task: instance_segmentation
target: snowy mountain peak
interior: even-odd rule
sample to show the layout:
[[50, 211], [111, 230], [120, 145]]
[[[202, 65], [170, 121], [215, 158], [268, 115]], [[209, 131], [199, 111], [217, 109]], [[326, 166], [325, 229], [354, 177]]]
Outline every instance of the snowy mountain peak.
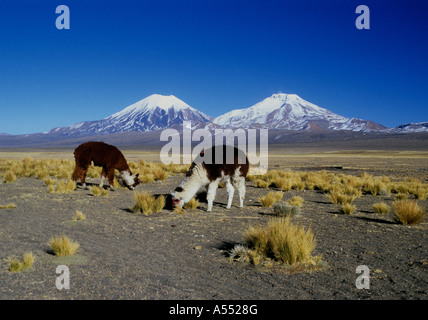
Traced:
[[294, 94], [277, 93], [263, 100], [248, 108], [233, 110], [214, 119], [213, 123], [221, 126], [249, 128], [251, 127], [273, 129], [302, 130], [316, 129], [335, 130], [369, 131], [383, 129], [384, 127], [365, 120], [347, 118], [320, 107], [305, 100]]
[[128, 115], [138, 114], [146, 112], [154, 112], [158, 108], [167, 112], [171, 109], [175, 110], [175, 111], [188, 109], [194, 112], [198, 112], [197, 110], [191, 107], [187, 104], [173, 95], [166, 96], [158, 94], [153, 94], [141, 100], [112, 115], [104, 119], [118, 119]]
[[402, 124], [398, 126], [394, 129], [394, 131], [401, 132], [427, 132], [428, 130], [428, 122], [420, 122], [416, 123], [410, 123]]
[[108, 134], [132, 131], [137, 132], [141, 132], [164, 129], [175, 125], [179, 125], [186, 121], [190, 121], [196, 124], [210, 122], [212, 118], [193, 108], [173, 95], [165, 96], [157, 94], [153, 94], [139, 101], [103, 119], [95, 121], [89, 121], [77, 123], [67, 127], [51, 129], [50, 133], [55, 133], [69, 136], [74, 135], [82, 136]]

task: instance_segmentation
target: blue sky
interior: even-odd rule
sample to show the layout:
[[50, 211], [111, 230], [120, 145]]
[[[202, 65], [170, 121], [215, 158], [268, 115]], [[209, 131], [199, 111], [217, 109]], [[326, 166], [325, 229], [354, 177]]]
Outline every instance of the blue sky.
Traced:
[[[402, 123], [428, 121], [428, 1], [378, 0], [374, 1], [332, 0], [317, 1], [299, 0], [288, 1], [230, 0], [124, 1], [92, 0], [0, 0], [0, 132], [19, 134], [39, 132], [85, 120], [98, 120], [154, 93], [176, 96], [192, 106], [213, 117], [218, 116], [232, 109], [248, 107], [275, 93], [296, 93], [304, 99], [344, 116], [367, 119], [392, 127]], [[55, 27], [56, 7], [62, 3], [70, 8], [70, 30], [59, 30]], [[370, 30], [359, 30], [355, 27], [356, 7], [365, 3], [370, 9]]]

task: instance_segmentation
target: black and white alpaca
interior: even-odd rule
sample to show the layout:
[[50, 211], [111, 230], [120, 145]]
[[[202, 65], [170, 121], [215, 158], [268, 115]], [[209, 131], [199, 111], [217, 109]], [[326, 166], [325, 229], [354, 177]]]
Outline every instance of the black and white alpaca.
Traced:
[[233, 146], [220, 145], [208, 149], [202, 152], [195, 159], [185, 177], [181, 183], [172, 194], [172, 206], [177, 205], [181, 207], [186, 203], [190, 201], [201, 187], [207, 186], [207, 212], [212, 211], [213, 202], [215, 198], [218, 186], [221, 181], [225, 181], [228, 196], [227, 209], [231, 208], [235, 187], [238, 191], [240, 204], [242, 208], [246, 192], [245, 181], [249, 168], [248, 159], [243, 151]]

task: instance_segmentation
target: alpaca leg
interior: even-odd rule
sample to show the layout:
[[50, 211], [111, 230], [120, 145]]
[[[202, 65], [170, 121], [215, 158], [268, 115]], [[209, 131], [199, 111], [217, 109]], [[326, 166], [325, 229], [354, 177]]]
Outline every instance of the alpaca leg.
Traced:
[[218, 179], [213, 181], [208, 185], [207, 198], [208, 205], [207, 206], [207, 212], [211, 212], [212, 210], [213, 204], [214, 198], [215, 200], [216, 193], [218, 186], [220, 180]]
[[244, 177], [240, 177], [233, 180], [233, 185], [237, 188], [239, 197], [240, 205], [238, 206], [243, 207], [243, 203], [245, 198], [246, 190], [245, 183], [245, 179]]
[[81, 172], [80, 178], [82, 186], [82, 188], [86, 189], [87, 188], [86, 185], [85, 181], [87, 170], [88, 172], [88, 168], [84, 168]]
[[114, 190], [113, 181], [114, 183], [114, 169], [111, 169], [107, 171], [107, 175], [109, 183], [109, 186], [112, 191]]
[[102, 168], [102, 172], [101, 174], [99, 187], [102, 188], [104, 184], [104, 180], [105, 180], [107, 173], [106, 175], [106, 171], [104, 167]]
[[231, 183], [229, 178], [228, 180], [227, 178], [226, 183], [226, 188], [228, 196], [228, 200], [226, 208], [228, 209], [231, 208], [232, 203], [235, 189]]
[[72, 175], [72, 180], [77, 182], [81, 177], [82, 172], [82, 168], [77, 165], [76, 164], [74, 171]]

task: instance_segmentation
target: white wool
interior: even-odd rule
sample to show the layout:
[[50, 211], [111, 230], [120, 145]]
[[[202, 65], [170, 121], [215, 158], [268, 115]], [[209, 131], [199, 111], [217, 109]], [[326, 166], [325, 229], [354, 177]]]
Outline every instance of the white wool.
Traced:
[[223, 171], [220, 177], [212, 181], [208, 179], [207, 171], [202, 164], [196, 164], [190, 175], [184, 178], [180, 186], [184, 191], [176, 191], [172, 193], [172, 196], [181, 201], [177, 204], [180, 206], [190, 201], [201, 187], [208, 185], [207, 196], [208, 206], [206, 211], [211, 211], [220, 180], [226, 180], [226, 188], [228, 195], [227, 209], [231, 207], [233, 196], [236, 187], [239, 192], [240, 207], [243, 207], [243, 201], [245, 197], [245, 177], [241, 176], [240, 167], [236, 168], [233, 176], [225, 176]]
[[183, 201], [183, 204], [189, 202], [200, 188], [210, 183], [207, 174], [206, 170], [203, 168], [202, 164], [198, 164], [194, 167], [191, 175], [185, 177], [180, 185], [184, 190], [180, 192], [176, 191], [173, 194], [174, 197]]
[[127, 170], [120, 172], [120, 174], [123, 180], [128, 186], [132, 186], [134, 184], [134, 180], [133, 176], [131, 176], [130, 172]]

